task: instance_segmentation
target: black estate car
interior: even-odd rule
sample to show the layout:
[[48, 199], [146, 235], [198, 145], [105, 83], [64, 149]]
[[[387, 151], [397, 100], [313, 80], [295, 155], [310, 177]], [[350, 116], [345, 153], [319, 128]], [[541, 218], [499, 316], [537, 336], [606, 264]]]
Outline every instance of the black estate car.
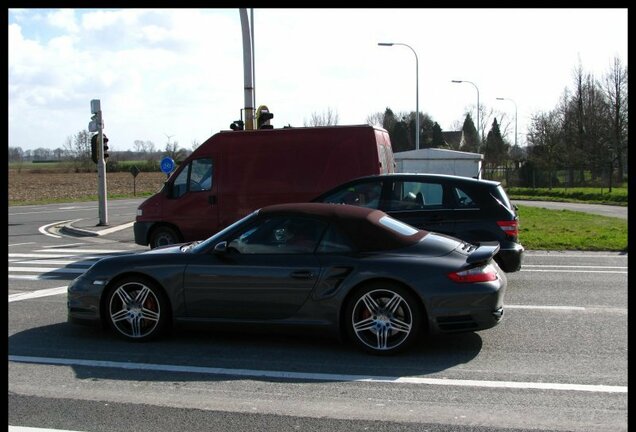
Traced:
[[500, 243], [500, 250], [495, 258], [501, 269], [507, 272], [520, 271], [524, 249], [518, 239], [519, 219], [515, 207], [510, 201], [500, 182], [452, 175], [407, 173], [395, 173], [362, 177], [340, 185], [324, 193], [311, 201], [318, 202], [350, 204], [382, 210], [395, 218], [418, 228], [453, 236], [473, 244], [496, 241]]

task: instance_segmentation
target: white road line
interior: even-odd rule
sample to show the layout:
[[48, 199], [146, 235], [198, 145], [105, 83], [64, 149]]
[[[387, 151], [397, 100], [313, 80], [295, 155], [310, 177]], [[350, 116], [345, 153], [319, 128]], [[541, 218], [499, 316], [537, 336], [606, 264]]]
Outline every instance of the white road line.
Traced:
[[62, 238], [62, 236], [52, 234], [47, 231], [47, 227], [48, 228], [52, 226], [61, 224], [73, 221], [71, 220], [68, 220], [64, 221], [60, 221], [49, 224], [39, 227], [39, 232], [45, 235], [56, 238]]
[[87, 270], [84, 268], [60, 268], [50, 267], [52, 268], [44, 267], [8, 267], [8, 271], [19, 272], [39, 272], [48, 273], [52, 272], [61, 273], [83, 273]]
[[263, 378], [348, 382], [366, 382], [448, 386], [471, 387], [504, 388], [592, 392], [601, 393], [627, 393], [627, 386], [593, 385], [561, 383], [526, 382], [475, 380], [436, 378], [379, 376], [298, 372], [267, 370], [237, 369], [141, 363], [39, 357], [9, 355], [9, 361], [27, 363], [74, 366], [114, 368], [119, 369], [201, 374]]
[[9, 247], [14, 246], [26, 245], [31, 244], [35, 244], [35, 242], [26, 242], [24, 243], [10, 244], [8, 245]]
[[78, 431], [74, 431], [57, 429], [41, 428], [26, 427], [20, 426], [15, 426], [9, 425], [8, 428], [8, 432], [80, 432]]
[[577, 254], [570, 254], [557, 252], [551, 253], [542, 253], [526, 252], [526, 257], [547, 257], [554, 258], [567, 257], [584, 258], [582, 257], [591, 258], [626, 258], [629, 256], [626, 254], [620, 254], [618, 253], [614, 255], [610, 255], [604, 254], [606, 255], [596, 254], [583, 254], [585, 253]]
[[[98, 208], [97, 206], [93, 207], [88, 207], [71, 209], [67, 209], [59, 208], [54, 210], [50, 210], [45, 213], [54, 213], [58, 211], [56, 210], [75, 211], [83, 211], [95, 209], [99, 209]], [[32, 211], [30, 212], [23, 212], [9, 213], [9, 216], [21, 215], [36, 214], [40, 214], [44, 212], [42, 211]], [[45, 210], [47, 209], [42, 209]]]
[[541, 272], [564, 273], [600, 273], [623, 274], [628, 274], [628, 271], [610, 271], [588, 270], [569, 270], [547, 269], [526, 269], [522, 268], [520, 272]]
[[[73, 249], [71, 250], [64, 250], [64, 252], [70, 252], [78, 254], [94, 254], [113, 253], [118, 254], [116, 253], [122, 254], [136, 252], [138, 251], [121, 250], [103, 249]], [[49, 249], [38, 249], [33, 252], [51, 253], [55, 253], [60, 251]]]
[[533, 267], [556, 268], [591, 268], [614, 269], [628, 269], [628, 266], [615, 266], [593, 265], [551, 265], [547, 264], [539, 265], [534, 265], [524, 264], [523, 267]]
[[42, 246], [43, 248], [47, 248], [62, 249], [67, 247], [80, 245], [84, 245], [87, 243], [72, 243], [68, 244], [58, 245]]
[[83, 259], [92, 258], [104, 258], [109, 257], [115, 255], [92, 255], [78, 254], [64, 253], [50, 254], [46, 254], [38, 253], [40, 254], [28, 253], [9, 253], [8, 256], [10, 258], [58, 258], [79, 257]]
[[585, 311], [586, 309], [585, 307], [567, 306], [555, 306], [543, 305], [545, 306], [537, 305], [516, 305], [504, 304], [504, 308], [513, 309], [534, 309], [557, 310], [566, 310]]
[[20, 260], [13, 259], [8, 261], [18, 264], [39, 264], [62, 265], [70, 265], [74, 264], [78, 266], [88, 267], [97, 262], [99, 260], [84, 260], [80, 261], [74, 260], [26, 260], [28, 261]]
[[55, 295], [62, 294], [67, 292], [67, 286], [39, 290], [38, 291], [28, 292], [13, 294], [8, 296], [8, 302], [11, 302], [43, 297]]
[[116, 226], [109, 228], [104, 229], [96, 232], [96, 234], [100, 236], [103, 235], [122, 230], [133, 226], [135, 221]]
[[39, 274], [37, 275], [8, 275], [8, 279], [13, 280], [45, 280], [58, 279], [61, 277], [58, 275], [49, 275]]

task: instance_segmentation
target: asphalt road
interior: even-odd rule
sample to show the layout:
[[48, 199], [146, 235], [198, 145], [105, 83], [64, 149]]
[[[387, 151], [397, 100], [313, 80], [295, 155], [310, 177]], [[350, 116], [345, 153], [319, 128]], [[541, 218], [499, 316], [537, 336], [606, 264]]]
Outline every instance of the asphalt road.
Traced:
[[569, 210], [595, 214], [603, 216], [614, 217], [624, 219], [628, 219], [628, 210], [627, 206], [616, 206], [597, 204], [571, 203], [544, 201], [516, 200], [512, 200], [513, 203], [519, 205], [531, 206], [544, 208], [552, 210]]
[[[179, 328], [169, 337], [153, 343], [137, 344], [120, 341], [107, 331], [67, 324], [65, 286], [101, 256], [147, 250], [131, 241], [131, 227], [92, 237], [74, 237], [58, 231], [59, 222], [76, 220], [98, 232], [105, 227], [94, 227], [95, 207], [94, 203], [9, 208], [8, 425], [92, 432], [129, 430], [144, 431], [277, 431], [281, 430], [478, 431], [528, 430], [557, 431], [627, 431], [627, 255], [618, 253], [552, 252], [528, 251], [522, 272], [509, 274], [505, 318], [498, 327], [481, 332], [425, 339], [411, 352], [388, 358], [367, 355], [335, 340], [315, 335], [217, 329], [193, 331]], [[134, 213], [135, 202], [110, 202], [110, 210], [122, 221]]]

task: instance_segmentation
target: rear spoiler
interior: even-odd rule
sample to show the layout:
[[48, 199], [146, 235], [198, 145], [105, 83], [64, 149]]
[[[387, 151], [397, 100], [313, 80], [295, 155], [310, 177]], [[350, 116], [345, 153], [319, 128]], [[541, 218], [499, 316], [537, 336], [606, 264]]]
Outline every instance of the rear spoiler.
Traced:
[[483, 242], [468, 256], [467, 260], [467, 264], [474, 264], [482, 262], [486, 262], [492, 259], [499, 250], [500, 246], [499, 242]]

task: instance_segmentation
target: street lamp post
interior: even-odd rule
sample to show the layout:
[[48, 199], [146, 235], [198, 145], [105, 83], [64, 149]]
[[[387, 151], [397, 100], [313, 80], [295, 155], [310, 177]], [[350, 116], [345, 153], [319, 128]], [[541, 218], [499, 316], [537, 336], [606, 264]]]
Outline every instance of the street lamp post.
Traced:
[[418, 58], [416, 53], [414, 49], [410, 46], [406, 44], [402, 43], [378, 43], [379, 46], [387, 46], [400, 45], [404, 46], [408, 48], [413, 52], [415, 56], [416, 68], [416, 138], [416, 149], [420, 149], [420, 124], [419, 101], [419, 94], [418, 79], [419, 75], [418, 70]]
[[517, 145], [517, 123], [518, 119], [517, 112], [517, 105], [514, 100], [508, 98], [504, 98], [498, 97], [497, 100], [507, 100], [513, 103], [515, 107], [515, 138], [514, 140], [515, 144], [515, 148]]
[[472, 84], [475, 88], [477, 92], [477, 127], [479, 143], [480, 147], [482, 142], [480, 130], [481, 130], [480, 125], [480, 109], [479, 94], [479, 90], [477, 86], [477, 85], [470, 81], [464, 80], [452, 80], [453, 83], [467, 83]]

